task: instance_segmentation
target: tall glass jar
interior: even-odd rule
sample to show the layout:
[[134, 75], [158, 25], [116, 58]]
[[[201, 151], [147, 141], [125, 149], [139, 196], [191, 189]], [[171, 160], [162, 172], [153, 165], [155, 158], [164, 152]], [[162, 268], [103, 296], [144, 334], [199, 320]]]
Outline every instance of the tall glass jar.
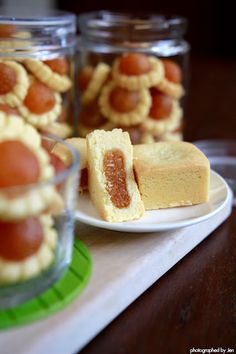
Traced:
[[[4, 151], [10, 161], [8, 165], [1, 165], [0, 182], [0, 310], [12, 307], [38, 295], [53, 284], [56, 280], [60, 278], [71, 263], [74, 237], [74, 215], [77, 199], [79, 160], [79, 155], [73, 147], [58, 137], [47, 135], [40, 136], [30, 125], [24, 125], [20, 118], [18, 124], [14, 121], [15, 117], [0, 112], [0, 152]], [[42, 172], [41, 180], [29, 184], [13, 185], [13, 181], [18, 177], [14, 175], [14, 158], [10, 157], [9, 143], [16, 148], [14, 152], [15, 159], [19, 159], [26, 170], [25, 176], [35, 170], [35, 164], [30, 164], [31, 169], [28, 171], [30, 159], [29, 154], [33, 152], [41, 166]], [[71, 156], [65, 165], [63, 163], [63, 156], [59, 153], [62, 149], [64, 156]], [[0, 156], [1, 163], [8, 158]], [[25, 148], [29, 152], [24, 154]], [[18, 174], [22, 176], [21, 169]]]
[[65, 138], [74, 134], [73, 100], [74, 96], [73, 88], [74, 80], [74, 63], [76, 20], [73, 14], [56, 11], [36, 14], [32, 9], [19, 8], [15, 9], [7, 8], [2, 8], [0, 14], [0, 111], [19, 115], [41, 132], [54, 134], [60, 137]]
[[186, 20], [181, 17], [169, 17], [162, 15], [150, 15], [136, 16], [129, 14], [102, 11], [79, 15], [78, 22], [80, 36], [78, 40], [77, 71], [77, 90], [79, 106], [78, 121], [78, 132], [83, 137], [94, 129], [103, 129], [108, 130], [118, 127], [129, 132], [133, 143], [150, 143], [156, 141], [183, 140], [183, 103], [186, 92], [189, 44], [183, 38], [186, 31]]

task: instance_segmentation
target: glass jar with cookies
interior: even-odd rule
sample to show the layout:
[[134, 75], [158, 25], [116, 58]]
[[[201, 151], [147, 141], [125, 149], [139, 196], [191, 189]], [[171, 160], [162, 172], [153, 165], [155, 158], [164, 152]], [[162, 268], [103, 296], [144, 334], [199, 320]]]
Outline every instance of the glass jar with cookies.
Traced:
[[111, 130], [115, 128], [121, 128], [129, 133], [133, 144], [148, 143], [159, 141], [166, 141], [183, 140], [183, 130], [184, 102], [186, 91], [189, 45], [183, 38], [186, 28], [186, 20], [181, 17], [169, 17], [161, 15], [143, 15], [139, 16], [102, 11], [93, 13], [81, 14], [78, 19], [80, 34], [78, 42], [77, 62], [78, 62], [77, 76], [78, 114], [78, 131], [80, 136], [84, 137], [90, 132], [95, 129]]
[[[38, 295], [53, 284], [56, 280], [60, 278], [71, 262], [73, 245], [74, 221], [73, 213], [76, 205], [76, 193], [78, 182], [79, 157], [75, 149], [57, 137], [42, 136], [34, 127], [21, 118], [9, 113], [0, 112], [0, 250], [0, 310], [14, 306]], [[70, 159], [62, 160], [56, 152], [61, 145]]]
[[31, 9], [20, 9], [2, 8], [0, 18], [0, 112], [10, 113], [21, 117], [41, 132], [54, 134], [62, 138], [68, 137], [74, 134], [73, 99], [74, 67], [75, 37], [76, 26], [74, 14], [53, 12], [35, 14]]

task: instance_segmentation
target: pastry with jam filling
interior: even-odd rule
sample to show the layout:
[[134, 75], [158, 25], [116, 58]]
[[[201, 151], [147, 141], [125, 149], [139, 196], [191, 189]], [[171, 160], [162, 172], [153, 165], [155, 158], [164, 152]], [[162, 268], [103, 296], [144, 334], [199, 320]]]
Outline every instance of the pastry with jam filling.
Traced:
[[118, 86], [125, 88], [129, 90], [137, 90], [145, 88], [149, 88], [158, 84], [162, 80], [164, 76], [164, 72], [162, 62], [158, 58], [140, 53], [127, 53], [117, 58], [113, 64], [112, 73], [113, 80], [115, 81]]
[[89, 186], [89, 191], [91, 199], [103, 219], [112, 222], [119, 222], [138, 219], [144, 214], [144, 208], [137, 185], [135, 181], [133, 170], [133, 150], [128, 132], [124, 132], [120, 129], [115, 129], [109, 132], [101, 130], [97, 130], [87, 135], [87, 152], [88, 164]]
[[0, 104], [6, 104], [12, 107], [18, 107], [22, 102], [25, 98], [28, 90], [29, 84], [27, 73], [23, 66], [19, 63], [9, 60], [0, 60]]
[[53, 227], [53, 221], [50, 215], [45, 214], [40, 216], [31, 217], [18, 221], [4, 221], [0, 220], [0, 240], [1, 244], [0, 251], [0, 284], [6, 284], [22, 282], [32, 278], [36, 276], [48, 268], [53, 262], [55, 258], [55, 249], [57, 244], [58, 236], [56, 231]]
[[47, 184], [39, 183], [54, 177], [54, 170], [50, 163], [48, 154], [41, 145], [41, 137], [34, 127], [33, 127], [20, 118], [0, 112], [0, 209], [0, 216], [2, 220], [18, 220], [23, 219], [28, 216], [33, 216], [48, 210], [52, 207], [55, 212], [63, 207], [63, 202], [54, 185], [49, 183]]
[[99, 105], [102, 113], [107, 119], [116, 124], [125, 126], [134, 125], [138, 124], [144, 121], [148, 113], [151, 106], [151, 97], [147, 89], [129, 90], [125, 88], [119, 87], [113, 80], [106, 85], [104, 87], [99, 98]]

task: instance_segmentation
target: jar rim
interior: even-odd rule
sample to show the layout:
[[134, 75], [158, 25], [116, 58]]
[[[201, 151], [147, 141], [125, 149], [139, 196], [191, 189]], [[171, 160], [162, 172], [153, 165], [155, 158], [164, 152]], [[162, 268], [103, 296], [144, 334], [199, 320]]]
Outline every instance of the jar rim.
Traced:
[[19, 57], [29, 57], [38, 58], [43, 60], [48, 59], [53, 59], [61, 55], [73, 54], [75, 49], [76, 41], [76, 16], [72, 13], [55, 10], [39, 11], [37, 14], [33, 13], [32, 8], [0, 7], [0, 57], [8, 57], [12, 58]]
[[75, 22], [76, 17], [73, 13], [57, 10], [50, 10], [42, 11], [36, 14], [32, 10], [31, 8], [9, 7], [0, 7], [0, 24], [10, 24], [14, 23], [16, 25], [56, 25], [69, 24]]
[[78, 16], [78, 25], [82, 35], [88, 38], [99, 39], [104, 39], [108, 38], [119, 39], [130, 36], [136, 40], [144, 40], [148, 39], [153, 40], [153, 39], [180, 38], [185, 34], [187, 27], [187, 20], [184, 16], [153, 13], [138, 13], [134, 14], [123, 12], [101, 11], [91, 12], [83, 13]]

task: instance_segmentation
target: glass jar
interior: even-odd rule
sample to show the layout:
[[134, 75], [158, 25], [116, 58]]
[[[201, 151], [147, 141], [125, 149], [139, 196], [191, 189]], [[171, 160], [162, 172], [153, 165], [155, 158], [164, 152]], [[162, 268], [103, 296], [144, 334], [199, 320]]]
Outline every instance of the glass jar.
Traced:
[[[73, 242], [74, 224], [74, 209], [76, 205], [76, 200], [78, 184], [79, 156], [73, 147], [56, 136], [43, 136], [38, 151], [44, 149], [44, 167], [45, 165], [45, 149], [49, 154], [54, 153], [54, 157], [51, 161], [57, 172], [55, 176], [37, 183], [14, 187], [0, 188], [0, 237], [1, 241], [0, 252], [0, 309], [9, 308], [36, 296], [52, 285], [56, 280], [60, 278], [71, 262]], [[67, 168], [62, 170], [58, 161], [55, 157], [55, 144], [60, 144], [65, 154], [70, 155], [70, 163], [67, 164]], [[41, 237], [39, 237], [38, 230], [40, 226]], [[0, 114], [1, 120], [4, 115]]]
[[108, 130], [118, 127], [129, 132], [133, 143], [150, 143], [156, 141], [183, 140], [183, 105], [186, 92], [189, 44], [183, 39], [186, 29], [186, 20], [181, 17], [169, 17], [162, 15], [151, 15], [135, 16], [130, 14], [116, 13], [102, 11], [79, 15], [78, 21], [80, 36], [78, 40], [78, 50], [77, 59], [78, 65], [76, 83], [79, 106], [78, 119], [78, 132], [83, 137], [94, 129], [103, 129]]
[[[73, 14], [56, 11], [35, 14], [34, 9], [22, 8], [1, 8], [0, 17], [0, 88], [0, 111], [15, 113], [21, 116], [40, 131], [56, 135], [62, 138], [66, 138], [74, 134], [73, 101], [74, 97], [73, 87], [74, 81], [74, 62], [76, 22]], [[5, 79], [9, 82], [7, 86], [3, 80]]]

